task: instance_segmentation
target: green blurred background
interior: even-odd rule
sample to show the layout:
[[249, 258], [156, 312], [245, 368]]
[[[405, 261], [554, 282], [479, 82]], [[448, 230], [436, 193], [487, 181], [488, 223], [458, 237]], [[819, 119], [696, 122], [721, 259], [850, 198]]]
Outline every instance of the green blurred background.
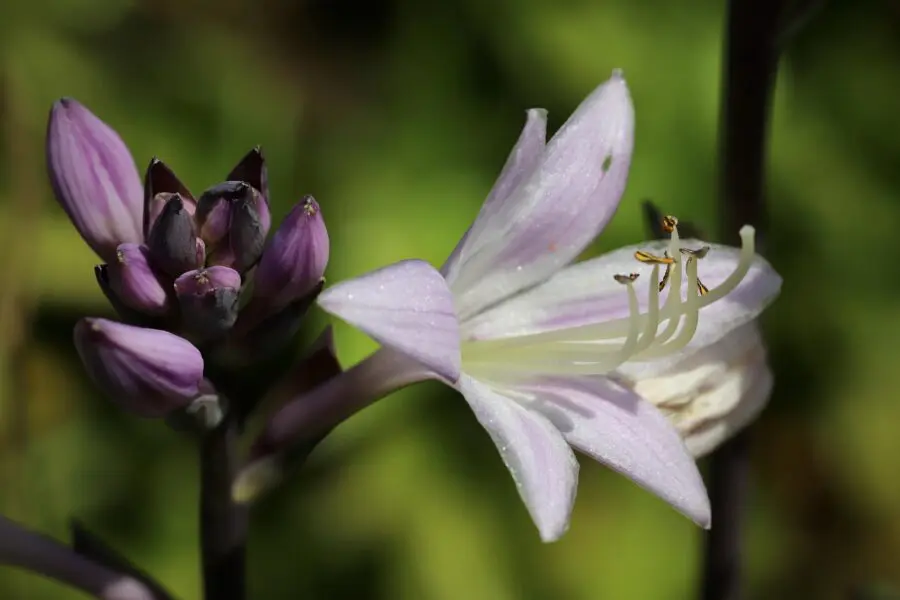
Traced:
[[[78, 516], [185, 599], [198, 597], [196, 450], [190, 438], [120, 414], [88, 385], [71, 346], [71, 327], [80, 316], [110, 314], [91, 272], [96, 260], [52, 200], [44, 169], [43, 139], [48, 107], [58, 96], [74, 95], [121, 133], [141, 167], [158, 154], [196, 191], [219, 180], [253, 144], [263, 144], [269, 161], [274, 214], [279, 218], [305, 192], [319, 199], [332, 237], [331, 282], [404, 258], [421, 257], [440, 264], [476, 213], [521, 126], [528, 106], [547, 107], [553, 129], [615, 67], [623, 67], [636, 103], [638, 130], [631, 177], [620, 211], [591, 252], [641, 240], [640, 200], [649, 197], [669, 211], [715, 232], [717, 123], [724, 3], [716, 0], [302, 0], [30, 0], [9, 0], [0, 11], [0, 196], [0, 258], [5, 277], [0, 289], [0, 504], [5, 515], [62, 538], [69, 517]], [[753, 434], [753, 487], [746, 549], [749, 598], [837, 598], [859, 582], [900, 580], [900, 408], [896, 350], [900, 332], [897, 232], [900, 221], [900, 10], [896, 2], [831, 2], [793, 42], [783, 63], [776, 96], [770, 164], [770, 258], [787, 283], [766, 319], [777, 382], [775, 397]], [[702, 533], [667, 505], [587, 460], [570, 531], [558, 544], [542, 545], [493, 446], [460, 399], [437, 385], [423, 384], [374, 406], [343, 426], [318, 450], [302, 475], [258, 505], [249, 546], [252, 599], [323, 598], [421, 600], [677, 599], [693, 597], [699, 565]], [[0, 598], [77, 598], [76, 593], [23, 573], [0, 568]], [[336, 333], [341, 361], [349, 366], [375, 347], [366, 337], [338, 323]], [[307, 334], [315, 335], [326, 319], [317, 313]]]

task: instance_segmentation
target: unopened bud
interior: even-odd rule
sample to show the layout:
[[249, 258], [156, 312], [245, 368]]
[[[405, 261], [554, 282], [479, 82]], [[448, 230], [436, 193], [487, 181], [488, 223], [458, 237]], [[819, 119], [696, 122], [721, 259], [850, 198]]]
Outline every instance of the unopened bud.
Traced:
[[292, 210], [281, 224], [264, 252], [255, 275], [253, 300], [266, 306], [267, 312], [272, 313], [307, 295], [319, 285], [325, 271], [329, 257], [329, 236], [318, 204], [312, 196], [306, 196]]
[[204, 269], [191, 271], [183, 274], [175, 282], [175, 290], [180, 304], [185, 325], [194, 333], [205, 339], [217, 338], [227, 332], [234, 324], [238, 315], [241, 280], [239, 273], [227, 267], [215, 266]]
[[186, 272], [203, 265], [193, 219], [180, 195], [175, 195], [167, 201], [152, 229], [147, 244], [153, 265], [172, 277], [177, 277]]
[[128, 307], [142, 313], [157, 316], [167, 313], [170, 303], [167, 287], [163, 282], [163, 278], [151, 265], [146, 247], [135, 244], [123, 244], [118, 247], [116, 260], [108, 265], [107, 275], [110, 288], [117, 298]]
[[103, 319], [88, 318], [80, 320], [74, 331], [75, 346], [90, 377], [106, 395], [129, 411], [145, 417], [162, 417], [174, 410], [185, 407], [200, 395], [200, 383], [203, 376], [204, 362], [199, 350], [186, 340], [166, 331], [131, 326]]
[[49, 174], [55, 197], [87, 244], [106, 262], [115, 260], [117, 245], [127, 242], [140, 243], [143, 239], [141, 225], [143, 197], [140, 178], [130, 152], [117, 133], [74, 99], [64, 98], [54, 104], [49, 118], [46, 149]]

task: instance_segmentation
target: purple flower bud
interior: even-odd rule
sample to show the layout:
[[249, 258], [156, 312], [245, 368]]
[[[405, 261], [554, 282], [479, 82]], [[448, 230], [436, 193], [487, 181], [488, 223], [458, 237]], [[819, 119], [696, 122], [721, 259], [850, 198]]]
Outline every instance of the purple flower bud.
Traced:
[[204, 363], [200, 351], [187, 341], [166, 331], [136, 327], [98, 318], [88, 318], [80, 320], [74, 331], [75, 346], [89, 375], [104, 393], [127, 410], [144, 417], [162, 417], [172, 411], [189, 405], [199, 394], [199, 388], [203, 375]]
[[200, 228], [200, 236], [205, 242], [210, 264], [232, 267], [240, 272], [244, 272], [255, 264], [261, 255], [270, 224], [268, 206], [260, 191], [247, 182], [239, 181], [226, 181], [207, 190], [199, 197], [196, 218]]
[[273, 312], [308, 294], [316, 287], [323, 276], [329, 257], [329, 236], [318, 205], [312, 196], [306, 196], [292, 210], [279, 227], [263, 254], [255, 276], [253, 297], [264, 303]]
[[170, 199], [177, 195], [181, 198], [185, 209], [192, 217], [196, 210], [196, 202], [188, 189], [177, 177], [172, 170], [157, 158], [152, 158], [145, 175], [144, 186], [144, 197], [143, 230], [145, 237], [149, 237], [150, 232], [162, 211]]
[[242, 181], [248, 183], [260, 193], [263, 201], [257, 208], [260, 221], [265, 232], [269, 231], [271, 224], [271, 217], [269, 209], [269, 203], [270, 199], [268, 186], [267, 171], [261, 148], [257, 146], [248, 153], [229, 174], [226, 180], [231, 181]]
[[146, 315], [125, 305], [112, 290], [109, 278], [109, 266], [105, 264], [94, 266], [95, 277], [100, 288], [104, 295], [118, 314], [126, 321], [130, 323], [150, 326], [149, 320]]
[[46, 153], [50, 179], [56, 198], [88, 245], [102, 258], [109, 262], [115, 259], [117, 245], [128, 242], [139, 243], [143, 241], [141, 223], [143, 198], [140, 177], [129, 150], [116, 132], [74, 99], [64, 98], [54, 104], [50, 114], [47, 133]]
[[166, 203], [151, 229], [147, 244], [153, 265], [172, 277], [177, 277], [186, 272], [202, 266], [203, 262], [201, 247], [197, 240], [194, 221], [180, 194], [175, 194]]
[[176, 280], [174, 286], [182, 311], [183, 320], [190, 331], [206, 339], [218, 337], [228, 331], [234, 324], [238, 315], [241, 278], [238, 272], [230, 268], [221, 266], [215, 266], [185, 273]]
[[123, 304], [137, 311], [151, 315], [161, 315], [167, 312], [169, 305], [169, 298], [164, 280], [149, 262], [149, 253], [146, 247], [130, 243], [120, 245], [117, 250], [117, 260], [109, 264], [107, 274], [111, 290]]

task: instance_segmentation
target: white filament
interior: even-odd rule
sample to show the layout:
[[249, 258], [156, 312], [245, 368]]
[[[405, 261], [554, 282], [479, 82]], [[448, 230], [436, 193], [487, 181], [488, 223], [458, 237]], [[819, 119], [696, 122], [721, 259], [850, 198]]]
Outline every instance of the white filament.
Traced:
[[[467, 372], [479, 371], [484, 377], [533, 373], [548, 374], [579, 374], [592, 375], [608, 373], [629, 360], [649, 360], [666, 356], [684, 348], [692, 339], [698, 326], [700, 309], [721, 299], [737, 287], [747, 274], [755, 256], [754, 229], [748, 225], [740, 230], [742, 245], [737, 267], [721, 284], [704, 295], [698, 293], [698, 257], [684, 259], [680, 250], [677, 228], [673, 228], [668, 253], [676, 262], [671, 266], [668, 295], [663, 306], [659, 306], [659, 265], [654, 264], [648, 284], [647, 312], [640, 313], [633, 282], [626, 282], [630, 313], [625, 317], [578, 327], [494, 340], [464, 341], [463, 358]], [[681, 300], [682, 267], [687, 286], [686, 300]], [[659, 328], [665, 321], [665, 327], [660, 333]]]

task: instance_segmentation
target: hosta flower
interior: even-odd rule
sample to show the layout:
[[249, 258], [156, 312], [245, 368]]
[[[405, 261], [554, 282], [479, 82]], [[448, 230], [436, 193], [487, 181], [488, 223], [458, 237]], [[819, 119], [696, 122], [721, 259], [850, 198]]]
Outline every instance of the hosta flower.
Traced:
[[658, 407], [678, 429], [692, 455], [699, 457], [706, 455], [756, 418], [768, 402], [772, 390], [773, 378], [764, 344], [756, 322], [751, 322], [737, 328], [715, 343], [688, 356], [659, 375], [643, 378], [629, 384], [638, 394]]
[[[566, 530], [576, 491], [578, 467], [572, 447], [631, 478], [701, 525], [710, 525], [708, 497], [694, 462], [677, 433], [660, 411], [618, 381], [624, 377], [645, 377], [665, 370], [695, 349], [708, 346], [759, 314], [778, 292], [781, 278], [755, 253], [752, 227], [742, 229], [742, 250], [679, 239], [676, 219], [668, 219], [669, 242], [625, 248], [586, 262], [569, 265], [609, 222], [617, 207], [627, 179], [633, 140], [633, 109], [624, 79], [618, 73], [592, 93], [545, 146], [545, 111], [529, 110], [526, 126], [479, 215], [439, 273], [424, 261], [405, 261], [329, 288], [318, 299], [326, 310], [365, 331], [387, 348], [356, 367], [356, 373], [376, 372], [380, 381], [410, 382], [402, 373], [423, 370], [459, 390], [496, 444], [544, 541], [555, 540]], [[286, 426], [275, 417], [264, 440], [271, 442]], [[351, 369], [343, 376], [365, 388], [362, 378]]]

